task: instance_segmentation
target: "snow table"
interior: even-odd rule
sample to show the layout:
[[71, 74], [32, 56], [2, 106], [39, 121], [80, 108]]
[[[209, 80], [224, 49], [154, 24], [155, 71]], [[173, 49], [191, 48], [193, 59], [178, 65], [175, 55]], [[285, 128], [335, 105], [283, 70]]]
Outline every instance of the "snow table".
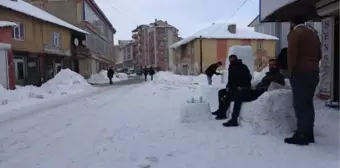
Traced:
[[211, 120], [212, 118], [209, 102], [203, 101], [202, 97], [198, 100], [194, 98], [193, 98], [182, 105], [180, 111], [180, 118], [181, 122], [186, 123], [197, 122]]

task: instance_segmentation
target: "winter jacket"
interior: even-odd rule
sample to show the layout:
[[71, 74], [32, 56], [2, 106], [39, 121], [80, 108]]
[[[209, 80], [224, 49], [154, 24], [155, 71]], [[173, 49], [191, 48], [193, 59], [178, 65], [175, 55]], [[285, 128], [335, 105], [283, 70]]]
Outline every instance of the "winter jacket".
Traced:
[[287, 48], [283, 48], [279, 54], [278, 59], [277, 57], [277, 62], [280, 69], [286, 70], [288, 69], [287, 60]]
[[114, 72], [112, 69], [109, 69], [107, 72], [107, 77], [109, 78], [113, 78]]
[[226, 87], [230, 89], [230, 90], [234, 90], [238, 87], [245, 88], [251, 88], [251, 81], [252, 77], [248, 68], [244, 63], [243, 65], [241, 58], [234, 63], [230, 64], [228, 70], [228, 82]]
[[216, 72], [217, 68], [219, 67], [217, 63], [213, 63], [215, 64], [211, 64], [206, 70], [205, 73], [208, 77], [212, 77], [215, 73], [215, 75], [219, 75], [221, 73]]
[[319, 72], [319, 62], [321, 58], [321, 43], [318, 34], [312, 29], [306, 26], [302, 25], [292, 30], [288, 35], [288, 54], [287, 58], [288, 64], [288, 69], [291, 76], [297, 73], [306, 72]]
[[149, 74], [152, 75], [156, 74], [155, 73], [155, 70], [151, 67], [149, 70]]
[[143, 68], [143, 74], [146, 75], [148, 74], [148, 68]]
[[278, 71], [276, 72], [267, 72], [265, 76], [266, 77], [263, 77], [261, 81], [256, 87], [256, 89], [263, 89], [267, 90], [269, 87], [271, 83], [271, 82], [275, 82], [282, 85], [285, 85], [284, 75], [282, 74]]

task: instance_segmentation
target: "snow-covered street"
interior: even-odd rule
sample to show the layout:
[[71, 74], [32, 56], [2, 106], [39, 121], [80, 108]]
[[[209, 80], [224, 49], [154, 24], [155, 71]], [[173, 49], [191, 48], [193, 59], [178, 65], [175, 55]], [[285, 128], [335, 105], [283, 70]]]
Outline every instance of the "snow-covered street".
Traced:
[[[180, 106], [184, 103], [193, 95], [200, 94], [200, 86], [189, 84], [196, 82], [188, 77], [171, 78], [171, 76], [160, 78], [156, 76], [155, 81], [123, 86], [105, 87], [83, 96], [64, 97], [69, 103], [62, 104], [50, 101], [56, 105], [48, 107], [50, 108], [29, 107], [30, 113], [24, 116], [0, 122], [0, 168], [133, 168], [181, 168], [214, 168], [227, 167], [242, 168], [249, 167], [304, 168], [308, 167], [319, 168], [326, 168], [339, 167], [339, 113], [335, 110], [324, 108], [322, 102], [316, 101], [317, 116], [316, 121], [316, 143], [306, 147], [302, 147], [284, 144], [283, 139], [286, 135], [255, 135], [246, 124], [236, 128], [223, 128], [220, 121], [211, 120], [206, 122], [184, 123], [179, 122]], [[26, 109], [22, 109], [23, 114]]]

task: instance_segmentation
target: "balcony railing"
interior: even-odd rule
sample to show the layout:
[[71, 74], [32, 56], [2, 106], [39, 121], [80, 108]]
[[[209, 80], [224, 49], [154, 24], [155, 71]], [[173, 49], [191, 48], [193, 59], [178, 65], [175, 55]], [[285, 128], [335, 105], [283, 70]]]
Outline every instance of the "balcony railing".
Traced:
[[89, 57], [90, 55], [90, 51], [87, 47], [81, 46], [73, 46], [71, 49], [72, 54], [75, 56], [85, 57]]

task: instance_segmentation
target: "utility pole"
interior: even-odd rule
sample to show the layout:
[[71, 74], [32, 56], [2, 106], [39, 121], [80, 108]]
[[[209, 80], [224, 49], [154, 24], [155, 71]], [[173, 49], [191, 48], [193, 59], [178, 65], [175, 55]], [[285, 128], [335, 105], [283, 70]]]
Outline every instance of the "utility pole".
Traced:
[[203, 71], [203, 59], [202, 61], [203, 57], [202, 54], [203, 56], [202, 48], [202, 37], [201, 35], [199, 39], [200, 45], [200, 72], [202, 75]]

